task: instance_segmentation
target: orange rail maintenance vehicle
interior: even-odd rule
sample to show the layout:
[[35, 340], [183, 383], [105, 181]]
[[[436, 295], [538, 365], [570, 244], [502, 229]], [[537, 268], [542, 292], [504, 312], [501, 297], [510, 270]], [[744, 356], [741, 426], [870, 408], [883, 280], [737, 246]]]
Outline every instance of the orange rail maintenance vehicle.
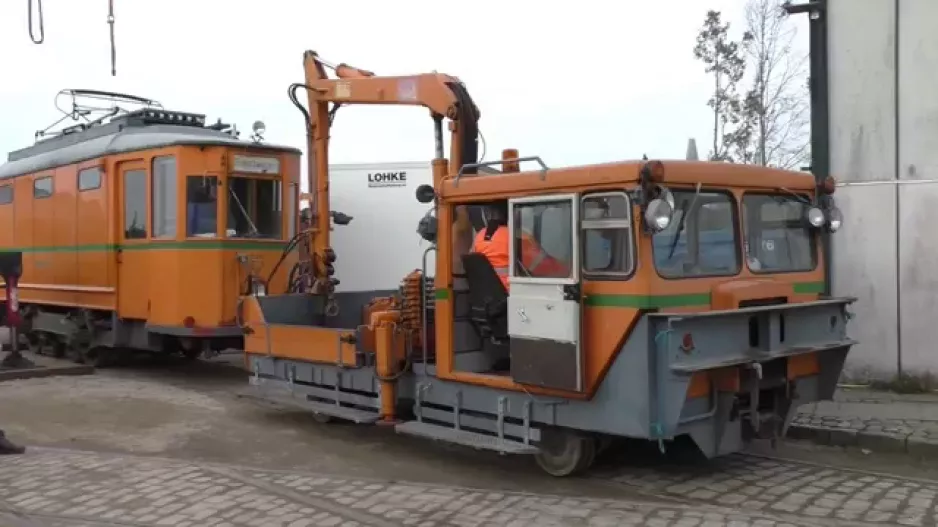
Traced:
[[[547, 473], [562, 477], [586, 469], [610, 437], [656, 440], [662, 449], [678, 438], [688, 438], [710, 458], [738, 451], [751, 439], [779, 437], [801, 404], [831, 398], [848, 351], [855, 342], [846, 335], [849, 299], [822, 295], [824, 262], [819, 240], [822, 233], [839, 229], [843, 219], [833, 200], [833, 180], [818, 184], [810, 174], [762, 167], [707, 162], [645, 160], [549, 169], [538, 157], [522, 158], [508, 150], [500, 161], [477, 160], [478, 110], [460, 79], [439, 73], [384, 78], [343, 64], [332, 66], [310, 51], [304, 55], [306, 82], [291, 87], [308, 93], [309, 147], [313, 221], [309, 233], [316, 287], [303, 293], [245, 297], [245, 357], [252, 395], [300, 407], [323, 417], [393, 425], [397, 432], [505, 453], [532, 454]], [[330, 126], [337, 107], [356, 104], [396, 104], [428, 107], [435, 127], [434, 185], [419, 186], [415, 199], [431, 209], [416, 230], [436, 251], [434, 269], [418, 261], [397, 294], [362, 302], [359, 297], [336, 292], [329, 284], [345, 265], [372, 265], [361, 261], [343, 263], [330, 247], [330, 236], [354, 235], [354, 227], [330, 231], [328, 163]], [[520, 240], [511, 248], [510, 294], [487, 259], [470, 251], [474, 233], [485, 227], [485, 206], [508, 204], [510, 240], [524, 232], [569, 269], [565, 276], [537, 276], [519, 262]], [[449, 120], [450, 159], [444, 157], [443, 120]], [[535, 170], [520, 171], [519, 162], [538, 162]], [[395, 255], [375, 254], [375, 261]]]
[[8, 162], [0, 166], [0, 249], [23, 251], [23, 273], [19, 285], [24, 334], [34, 347], [61, 355], [74, 350], [76, 360], [98, 363], [116, 348], [176, 352], [192, 358], [203, 352], [242, 347], [243, 335], [237, 319], [240, 297], [252, 291], [288, 288], [283, 274], [269, 284], [264, 282], [283, 258], [282, 266], [295, 265], [295, 254], [282, 258], [287, 240], [295, 236], [301, 150], [261, 143], [262, 123], [256, 123], [253, 140], [239, 139], [235, 128], [224, 123], [207, 124], [204, 115], [166, 110], [157, 102], [134, 96], [89, 90], [64, 90], [56, 100], [71, 99], [64, 118], [80, 121], [55, 133], [37, 132], [37, 144], [9, 154]]

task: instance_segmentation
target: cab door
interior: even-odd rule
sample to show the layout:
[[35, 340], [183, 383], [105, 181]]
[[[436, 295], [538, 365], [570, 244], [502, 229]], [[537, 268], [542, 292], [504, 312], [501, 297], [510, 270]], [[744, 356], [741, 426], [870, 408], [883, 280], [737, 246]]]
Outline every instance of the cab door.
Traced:
[[510, 337], [511, 377], [518, 383], [582, 392], [584, 383], [584, 367], [581, 346], [581, 304], [578, 239], [578, 197], [574, 193], [513, 199], [509, 201], [512, 218], [509, 227], [511, 242], [509, 254], [512, 262], [509, 272], [508, 331]]
[[147, 251], [149, 240], [149, 189], [146, 165], [141, 159], [117, 164], [117, 214], [118, 246], [116, 251], [118, 284], [118, 315], [124, 319], [147, 320], [149, 310], [149, 263]]

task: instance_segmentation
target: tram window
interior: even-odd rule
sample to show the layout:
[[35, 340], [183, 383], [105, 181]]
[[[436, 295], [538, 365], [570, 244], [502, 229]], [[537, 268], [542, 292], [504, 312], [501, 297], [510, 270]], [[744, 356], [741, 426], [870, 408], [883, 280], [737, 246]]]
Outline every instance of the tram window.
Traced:
[[674, 190], [675, 210], [668, 228], [655, 234], [652, 239], [655, 265], [660, 276], [667, 278], [676, 278], [736, 275], [740, 270], [739, 251], [735, 215], [735, 201], [731, 194], [720, 192], [702, 192], [698, 194], [691, 190]]
[[153, 237], [171, 238], [176, 236], [177, 208], [176, 202], [177, 192], [177, 174], [175, 157], [170, 156], [153, 157], [152, 166], [152, 227]]
[[41, 199], [51, 197], [54, 189], [52, 176], [45, 176], [34, 180], [34, 199]]
[[744, 233], [747, 264], [753, 272], [784, 272], [813, 270], [817, 264], [815, 233], [801, 220], [805, 205], [798, 197], [785, 194], [758, 194], [748, 193], [743, 197]]
[[584, 273], [599, 275], [627, 275], [632, 273], [634, 262], [630, 209], [631, 205], [625, 193], [617, 192], [588, 195], [582, 198], [580, 209], [582, 236], [582, 264]]
[[13, 202], [13, 185], [5, 185], [0, 187], [0, 205], [9, 204]]
[[514, 232], [515, 230], [513, 276], [518, 277], [547, 278], [567, 278], [571, 276], [571, 263], [573, 256], [572, 206], [569, 200], [560, 201], [544, 201], [514, 204]]
[[282, 202], [282, 189], [280, 180], [242, 177], [230, 177], [228, 188], [228, 209], [227, 228], [229, 236], [243, 238], [277, 239], [281, 238], [283, 213]]
[[100, 188], [102, 179], [102, 170], [98, 167], [94, 167], [81, 170], [78, 174], [78, 190], [81, 192]]
[[146, 222], [146, 201], [147, 195], [146, 182], [147, 178], [146, 171], [141, 169], [127, 171], [123, 174], [124, 234], [125, 239], [143, 239], [147, 237]]
[[218, 223], [217, 219], [218, 201], [218, 178], [214, 176], [188, 176], [186, 193], [187, 207], [187, 237], [216, 237]]

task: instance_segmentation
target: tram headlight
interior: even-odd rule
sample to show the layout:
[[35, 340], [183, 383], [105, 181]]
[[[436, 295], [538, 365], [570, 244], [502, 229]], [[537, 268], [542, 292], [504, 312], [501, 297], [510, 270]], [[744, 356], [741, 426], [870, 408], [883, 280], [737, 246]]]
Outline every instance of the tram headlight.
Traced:
[[665, 199], [652, 199], [647, 206], [644, 215], [644, 219], [648, 228], [655, 232], [659, 232], [667, 228], [670, 224], [672, 216], [673, 210], [672, 206]]
[[812, 206], [807, 209], [805, 213], [805, 219], [811, 226], [815, 228], [819, 228], [823, 226], [825, 222], [825, 217], [824, 213], [820, 208]]
[[842, 226], [843, 220], [843, 215], [840, 209], [836, 207], [833, 207], [829, 210], [828, 225], [831, 232], [836, 232]]

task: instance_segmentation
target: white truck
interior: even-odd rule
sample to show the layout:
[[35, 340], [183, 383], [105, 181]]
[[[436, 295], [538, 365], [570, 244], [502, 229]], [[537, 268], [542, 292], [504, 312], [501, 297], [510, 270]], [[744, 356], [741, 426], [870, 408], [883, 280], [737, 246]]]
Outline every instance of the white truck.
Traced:
[[[339, 262], [336, 277], [341, 281], [335, 291], [345, 293], [371, 293], [396, 290], [402, 278], [420, 266], [424, 253], [429, 246], [416, 232], [421, 218], [433, 207], [420, 204], [415, 197], [415, 189], [422, 184], [433, 184], [430, 161], [419, 162], [398, 162], [330, 165], [330, 205], [332, 210], [353, 217], [349, 227], [335, 225], [331, 235], [331, 243]], [[435, 251], [427, 255], [428, 274], [432, 276], [435, 263]], [[393, 234], [406, 232], [413, 236]], [[301, 205], [304, 209], [309, 204], [305, 202]]]

